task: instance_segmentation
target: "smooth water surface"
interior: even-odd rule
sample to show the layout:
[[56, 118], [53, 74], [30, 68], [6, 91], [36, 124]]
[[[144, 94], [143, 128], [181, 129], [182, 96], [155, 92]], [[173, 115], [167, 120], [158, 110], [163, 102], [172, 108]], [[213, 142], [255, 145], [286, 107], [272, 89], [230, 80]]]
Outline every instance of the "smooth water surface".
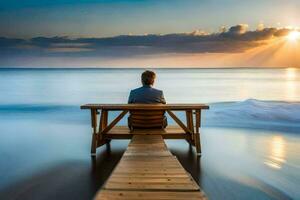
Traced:
[[[168, 147], [200, 185], [210, 199], [299, 199], [300, 170], [300, 103], [300, 70], [290, 69], [157, 69], [158, 78], [156, 87], [163, 89], [168, 103], [210, 103], [211, 110], [203, 112], [202, 146], [204, 155], [198, 160], [194, 152], [184, 140], [167, 140]], [[89, 112], [80, 110], [79, 105], [86, 103], [125, 103], [131, 88], [139, 87], [139, 77], [142, 70], [132, 69], [0, 69], [0, 199], [91, 199], [107, 178], [127, 147], [128, 141], [112, 141], [111, 146], [105, 146], [98, 149], [97, 159], [93, 160], [89, 155], [91, 135]], [[117, 114], [112, 112], [111, 117]], [[179, 113], [180, 118], [185, 116]]]
[[[88, 102], [122, 103], [127, 101], [129, 90], [140, 85], [140, 75], [143, 69], [35, 69], [0, 69], [0, 87], [1, 95], [0, 104], [42, 104], [77, 105]], [[250, 98], [255, 99], [277, 101], [299, 101], [300, 97], [300, 69], [292, 68], [285, 69], [156, 69], [158, 78], [155, 86], [163, 90], [169, 103], [215, 102], [234, 101], [242, 101]]]

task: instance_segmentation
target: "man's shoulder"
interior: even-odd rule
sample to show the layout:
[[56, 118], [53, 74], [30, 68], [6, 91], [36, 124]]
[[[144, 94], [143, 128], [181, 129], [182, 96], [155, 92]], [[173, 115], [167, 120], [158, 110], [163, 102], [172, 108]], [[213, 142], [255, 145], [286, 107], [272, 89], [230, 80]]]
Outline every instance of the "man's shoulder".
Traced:
[[142, 88], [144, 87], [141, 87], [137, 88], [133, 89], [132, 88], [131, 93], [135, 93], [144, 89]]
[[164, 91], [154, 88], [152, 88], [153, 91], [159, 94], [162, 94], [163, 92]]
[[132, 90], [131, 89], [131, 93], [146, 92], [151, 92], [159, 94], [162, 94], [163, 92], [164, 91], [155, 88], [149, 87], [138, 87], [140, 88], [136, 88]]

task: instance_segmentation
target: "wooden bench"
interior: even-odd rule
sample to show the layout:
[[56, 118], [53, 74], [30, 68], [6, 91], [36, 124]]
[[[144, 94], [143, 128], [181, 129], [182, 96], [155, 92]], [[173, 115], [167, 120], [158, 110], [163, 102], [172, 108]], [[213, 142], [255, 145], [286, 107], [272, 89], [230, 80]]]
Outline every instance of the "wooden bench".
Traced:
[[181, 165], [175, 156], [173, 156], [164, 143], [162, 136], [158, 135], [134, 135], [126, 151], [111, 175], [99, 192], [98, 192], [94, 200], [133, 200], [142, 199], [153, 200], [157, 199], [172, 200], [184, 200], [188, 199], [195, 200], [202, 200], [207, 199], [204, 193], [191, 176]]
[[[199, 131], [201, 124], [201, 110], [205, 109], [209, 109], [209, 106], [202, 104], [87, 104], [81, 106], [81, 109], [89, 109], [91, 112], [91, 123], [93, 130], [92, 137], [91, 154], [95, 156], [96, 148], [108, 143], [112, 139], [131, 139], [135, 135], [145, 135], [149, 134], [154, 135], [161, 135], [165, 139], [184, 139], [192, 145], [196, 147], [197, 154], [201, 155], [200, 131]], [[146, 127], [147, 123], [140, 123], [145, 125], [145, 129], [141, 128], [132, 130], [125, 126], [115, 126], [128, 112], [138, 112], [143, 113], [160, 112], [158, 111], [165, 112], [176, 122], [177, 126], [168, 126], [164, 129], [162, 128], [150, 129]], [[119, 115], [108, 124], [108, 115], [110, 111], [122, 111]], [[173, 111], [181, 111], [185, 112], [186, 119], [185, 123], [180, 120]], [[98, 126], [98, 121], [97, 117], [100, 113], [100, 121]], [[145, 120], [145, 117], [141, 120]]]

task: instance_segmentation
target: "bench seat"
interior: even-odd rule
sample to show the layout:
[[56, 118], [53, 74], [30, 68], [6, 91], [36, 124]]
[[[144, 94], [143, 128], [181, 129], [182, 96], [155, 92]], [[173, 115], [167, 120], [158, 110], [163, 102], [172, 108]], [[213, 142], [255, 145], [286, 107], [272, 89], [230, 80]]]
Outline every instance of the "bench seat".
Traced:
[[163, 129], [135, 129], [135, 130], [131, 132], [129, 128], [126, 126], [114, 126], [108, 133], [104, 134], [103, 134], [106, 139], [131, 139], [133, 135], [161, 135], [165, 139], [187, 139], [191, 136], [189, 134], [185, 133], [183, 129], [178, 126], [168, 126], [167, 128]]

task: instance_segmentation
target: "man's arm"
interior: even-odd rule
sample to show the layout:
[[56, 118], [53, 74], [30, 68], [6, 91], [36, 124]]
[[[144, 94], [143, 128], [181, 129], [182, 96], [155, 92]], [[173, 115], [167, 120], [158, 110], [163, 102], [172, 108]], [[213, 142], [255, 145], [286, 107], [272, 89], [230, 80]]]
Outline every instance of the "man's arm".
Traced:
[[160, 100], [162, 104], [166, 104], [166, 101], [164, 97], [163, 91], [161, 91], [161, 95]]
[[133, 93], [131, 89], [130, 94], [128, 100], [128, 104], [134, 103], [133, 102]]

